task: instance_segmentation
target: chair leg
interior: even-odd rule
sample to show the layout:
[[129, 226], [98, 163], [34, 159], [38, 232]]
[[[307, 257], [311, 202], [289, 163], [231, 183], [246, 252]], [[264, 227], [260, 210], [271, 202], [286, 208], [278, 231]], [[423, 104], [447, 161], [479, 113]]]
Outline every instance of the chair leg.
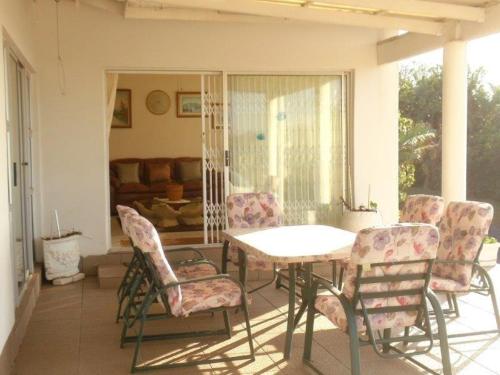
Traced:
[[312, 343], [314, 330], [315, 310], [311, 303], [308, 308], [306, 326], [305, 339], [304, 346], [303, 359], [307, 361], [311, 361], [312, 351]]
[[132, 373], [135, 373], [137, 370], [137, 360], [139, 352], [142, 343], [143, 335], [144, 323], [144, 319], [143, 316], [140, 320], [139, 334], [138, 334], [136, 342], [136, 346], [134, 352], [131, 370]]
[[226, 309], [223, 313], [225, 328], [226, 331], [229, 339], [230, 337], [231, 339], [232, 335], [230, 321], [229, 314], [227, 310]]
[[247, 334], [249, 345], [251, 356], [252, 361], [255, 360], [255, 355], [253, 341], [251, 330], [249, 315], [248, 310], [248, 305], [245, 297], [245, 300], [242, 307], [243, 309], [245, 319]]
[[445, 375], [452, 375], [453, 373], [450, 359], [449, 350], [448, 338], [447, 334], [446, 323], [444, 319], [444, 315], [438, 300], [435, 295], [431, 291], [426, 295], [430, 302], [435, 315], [440, 343], [441, 359], [442, 359], [443, 373]]
[[[383, 338], [386, 339], [390, 338], [391, 336], [391, 329], [389, 328], [383, 330]], [[388, 344], [383, 344], [383, 353], [389, 353], [390, 349], [390, 345]], [[406, 328], [405, 330], [405, 335], [406, 333]], [[407, 328], [409, 327], [404, 327]]]
[[351, 375], [361, 375], [360, 355], [359, 344], [359, 340], [357, 334], [357, 329], [353, 329], [349, 326], [350, 335], [349, 333], [350, 347], [350, 351], [351, 371]]
[[460, 317], [460, 313], [459, 308], [458, 301], [455, 293], [452, 293], [452, 299], [454, 307], [454, 311], [456, 315], [456, 317]]

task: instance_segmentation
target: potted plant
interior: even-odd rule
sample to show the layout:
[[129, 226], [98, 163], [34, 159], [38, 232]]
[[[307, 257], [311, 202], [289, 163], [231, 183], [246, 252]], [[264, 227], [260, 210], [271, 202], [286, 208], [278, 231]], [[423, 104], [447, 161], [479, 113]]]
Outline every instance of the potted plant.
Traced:
[[493, 266], [497, 263], [498, 257], [498, 252], [500, 244], [496, 238], [491, 236], [486, 236], [483, 242], [481, 253], [480, 251], [478, 262], [483, 266]]
[[66, 231], [61, 231], [57, 212], [55, 209], [54, 214], [57, 230], [57, 234], [46, 237], [42, 237], [45, 274], [46, 279], [53, 282], [54, 285], [63, 285], [71, 282], [75, 282], [83, 279], [85, 275], [79, 271], [80, 256], [79, 239], [82, 233], [74, 230]]
[[377, 208], [378, 208], [377, 203], [369, 200], [367, 206], [360, 205], [359, 207], [353, 207], [342, 198], [341, 199], [344, 208], [340, 226], [344, 229], [353, 232], [357, 232], [362, 229], [382, 225], [382, 220]]

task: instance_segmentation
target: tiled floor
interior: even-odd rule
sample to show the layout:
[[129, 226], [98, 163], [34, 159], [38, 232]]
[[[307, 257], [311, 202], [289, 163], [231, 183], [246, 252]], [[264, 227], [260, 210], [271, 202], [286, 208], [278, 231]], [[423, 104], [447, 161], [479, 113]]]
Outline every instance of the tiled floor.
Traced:
[[[103, 375], [128, 374], [134, 346], [130, 344], [123, 349], [119, 348], [120, 325], [114, 323], [116, 294], [114, 290], [99, 289], [95, 277], [76, 284], [60, 287], [44, 286], [27, 333], [16, 361], [15, 374], [46, 375]], [[312, 372], [301, 363], [305, 324], [300, 324], [294, 337], [292, 359], [288, 361], [283, 360], [282, 354], [287, 306], [287, 295], [285, 291], [269, 287], [253, 295], [250, 309], [251, 322], [256, 350], [256, 362], [243, 361], [227, 362], [210, 365], [155, 371], [154, 374], [303, 374]], [[174, 358], [180, 361], [206, 356], [248, 353], [241, 313], [232, 316], [234, 334], [232, 340], [216, 339], [190, 339], [145, 343], [141, 360], [170, 360]], [[456, 340], [451, 345], [451, 360], [458, 374], [499, 374], [500, 338], [490, 336]], [[321, 316], [316, 320], [316, 331], [313, 349], [313, 358], [318, 368], [325, 374], [349, 374], [349, 354], [347, 337]], [[489, 299], [481, 296], [468, 296], [461, 299], [463, 317], [457, 321], [449, 321], [449, 329], [453, 331], [471, 326], [494, 327], [494, 322]], [[388, 360], [379, 358], [370, 347], [364, 347], [361, 353], [363, 374], [418, 374], [423, 372], [403, 360]], [[147, 329], [154, 332], [190, 329], [205, 329], [223, 325], [221, 317], [199, 317], [156, 322]], [[439, 351], [436, 347], [423, 360], [432, 368], [439, 368]], [[500, 280], [498, 266], [492, 272], [496, 281]]]

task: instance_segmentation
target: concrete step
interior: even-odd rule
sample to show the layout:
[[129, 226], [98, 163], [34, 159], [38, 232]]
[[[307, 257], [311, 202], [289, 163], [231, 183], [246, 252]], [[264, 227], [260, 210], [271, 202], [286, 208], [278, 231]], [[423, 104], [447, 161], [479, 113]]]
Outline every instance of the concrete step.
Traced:
[[110, 289], [118, 288], [125, 274], [127, 267], [123, 265], [117, 264], [112, 265], [99, 265], [97, 268], [98, 279], [100, 288], [112, 288]]

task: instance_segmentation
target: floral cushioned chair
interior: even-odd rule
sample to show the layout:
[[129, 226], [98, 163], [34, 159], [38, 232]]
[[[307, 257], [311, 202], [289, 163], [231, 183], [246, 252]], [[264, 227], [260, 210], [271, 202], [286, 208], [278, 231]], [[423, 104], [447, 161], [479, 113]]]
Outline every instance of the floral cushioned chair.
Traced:
[[[412, 356], [427, 353], [432, 347], [433, 341], [426, 301], [430, 300], [437, 317], [444, 374], [451, 374], [451, 368], [444, 319], [437, 299], [428, 288], [433, 262], [436, 256], [439, 239], [437, 228], [427, 224], [401, 224], [388, 227], [363, 229], [358, 233], [346, 271], [346, 281], [342, 292], [321, 280], [316, 281], [313, 287], [313, 296], [309, 303], [304, 354], [305, 363], [311, 364], [311, 353], [314, 319], [315, 313], [321, 313], [342, 330], [350, 335], [351, 363], [351, 374], [360, 374], [359, 346], [371, 344], [378, 355], [387, 358], [405, 357], [419, 364]], [[418, 348], [412, 351], [403, 352], [392, 346], [393, 342], [424, 341], [428, 342], [425, 348]], [[419, 329], [419, 334], [410, 336], [407, 331], [404, 336], [392, 335], [395, 331], [414, 326]], [[326, 295], [317, 295], [319, 285], [329, 290]], [[368, 340], [362, 340], [357, 333], [364, 333]], [[379, 336], [375, 335], [377, 330], [383, 333]]]
[[[132, 365], [132, 372], [140, 370], [176, 367], [181, 365], [192, 366], [208, 363], [246, 359], [254, 359], [254, 352], [248, 315], [246, 293], [244, 287], [237, 281], [232, 279], [227, 275], [221, 274], [180, 281], [167, 259], [164, 252], [157, 232], [153, 225], [145, 218], [139, 216], [135, 216], [128, 219], [128, 229], [135, 248], [143, 254], [148, 272], [151, 278], [148, 290], [138, 303], [129, 303], [127, 312], [124, 317], [124, 331], [122, 337], [122, 343], [135, 341], [136, 345]], [[233, 357], [218, 358], [209, 360], [191, 361], [184, 364], [174, 363], [153, 364], [149, 363], [138, 365], [138, 359], [139, 351], [143, 341], [182, 338], [224, 334], [231, 337], [231, 330], [228, 311], [236, 308], [243, 309], [245, 318], [250, 354]], [[201, 312], [222, 312], [225, 324], [225, 329], [196, 332], [189, 332], [154, 335], [143, 335], [144, 325], [147, 321], [153, 320], [184, 317]], [[160, 301], [165, 311], [161, 314], [149, 314], [150, 306], [156, 301]], [[127, 336], [127, 330], [133, 327], [137, 322], [139, 326], [137, 336]]]
[[[283, 225], [283, 213], [277, 201], [272, 193], [240, 193], [228, 195], [226, 202], [227, 212], [229, 228], [258, 228], [275, 227]], [[271, 281], [248, 292], [251, 293], [273, 283], [277, 277], [277, 268], [286, 268], [288, 265], [278, 265], [258, 258], [252, 255], [248, 255], [246, 261], [246, 266], [248, 270], [258, 270], [273, 271], [274, 277]], [[225, 273], [227, 269], [227, 262], [230, 261], [235, 265], [239, 265], [239, 261], [238, 248], [230, 245], [228, 241], [225, 241], [223, 249], [222, 264], [222, 269]]]
[[[487, 234], [492, 221], [494, 211], [492, 206], [487, 203], [465, 201], [463, 202], [450, 202], [447, 208], [445, 216], [441, 222], [440, 227], [441, 240], [437, 255], [437, 259], [434, 265], [430, 285], [433, 290], [447, 295], [449, 307], [445, 312], [459, 316], [459, 312], [456, 293], [475, 292], [479, 294], [487, 295], [491, 297], [498, 330], [486, 331], [491, 333], [500, 332], [500, 318], [495, 293], [494, 286], [490, 277], [485, 269], [479, 265], [477, 261], [484, 238]], [[456, 334], [449, 337], [461, 337], [469, 334]], [[474, 332], [478, 334], [485, 332]]]
[[[184, 253], [189, 252], [194, 253], [195, 257], [177, 261], [173, 263], [173, 267], [180, 280], [190, 279], [215, 275], [219, 272], [216, 265], [206, 259], [200, 251], [192, 248], [169, 249], [163, 249], [168, 255], [176, 253]], [[122, 316], [122, 310], [124, 302], [129, 296], [134, 282], [137, 278], [142, 277], [142, 284], [135, 287], [143, 293], [145, 288], [147, 287], [146, 283], [150, 278], [147, 274], [143, 274], [146, 267], [142, 253], [132, 246], [134, 250], [132, 259], [129, 264], [126, 272], [118, 289], [118, 308], [116, 318], [117, 323]], [[130, 207], [118, 205], [116, 208], [120, 219], [123, 233], [130, 238], [130, 234], [128, 230], [128, 221], [135, 217], [140, 217], [139, 213]]]
[[411, 195], [407, 197], [400, 216], [400, 222], [417, 223], [426, 223], [434, 225], [438, 225], [443, 215], [444, 207], [444, 199], [439, 196], [417, 194], [419, 195]]
[[[433, 225], [438, 225], [443, 215], [444, 207], [444, 199], [439, 196], [417, 194], [419, 195], [409, 195], [406, 200], [401, 213], [399, 223], [425, 223]], [[340, 269], [338, 287], [341, 288], [344, 271], [350, 259], [348, 258], [340, 262]]]

